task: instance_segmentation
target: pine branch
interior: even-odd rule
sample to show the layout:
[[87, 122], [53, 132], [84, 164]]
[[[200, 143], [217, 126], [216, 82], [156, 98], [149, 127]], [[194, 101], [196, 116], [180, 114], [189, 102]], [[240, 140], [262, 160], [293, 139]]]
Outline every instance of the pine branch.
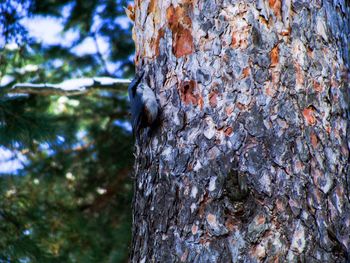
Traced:
[[95, 90], [110, 90], [124, 92], [129, 84], [130, 84], [130, 80], [126, 79], [121, 79], [105, 77], [97, 77], [95, 78], [80, 78], [68, 80], [58, 84], [51, 84], [47, 83], [39, 84], [23, 83], [14, 85], [12, 88], [10, 88], [5, 92], [13, 94], [25, 94], [50, 95], [60, 95], [71, 96], [85, 94]]

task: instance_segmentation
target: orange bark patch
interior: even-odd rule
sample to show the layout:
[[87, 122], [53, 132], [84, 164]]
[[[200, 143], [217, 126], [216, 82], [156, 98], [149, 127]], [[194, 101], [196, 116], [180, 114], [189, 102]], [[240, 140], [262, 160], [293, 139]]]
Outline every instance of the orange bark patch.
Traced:
[[276, 92], [276, 91], [272, 83], [268, 81], [268, 82], [265, 83], [264, 88], [265, 94], [271, 97], [275, 96]]
[[271, 51], [270, 55], [271, 61], [271, 67], [275, 67], [278, 64], [279, 60], [279, 51], [278, 46], [275, 46]]
[[344, 190], [342, 186], [338, 186], [336, 189], [336, 194], [337, 194], [339, 198], [342, 198], [344, 193]]
[[193, 38], [190, 30], [188, 29], [184, 29], [179, 32], [178, 33], [176, 36], [174, 48], [174, 54], [177, 58], [193, 53], [194, 48], [193, 45]]
[[316, 121], [315, 114], [315, 110], [313, 108], [309, 107], [303, 110], [303, 115], [305, 119], [307, 124], [311, 126], [315, 125]]
[[301, 67], [298, 63], [295, 63], [294, 66], [295, 66], [296, 74], [296, 83], [299, 88], [302, 88], [304, 85], [304, 75], [303, 71]]
[[172, 4], [166, 11], [166, 15], [169, 27], [171, 29], [173, 36], [173, 53], [177, 58], [193, 53], [194, 49], [193, 39], [192, 32], [192, 22], [189, 16], [189, 11], [192, 6], [191, 4], [178, 5], [175, 9]]
[[289, 36], [291, 32], [291, 27], [287, 28], [289, 29], [284, 30], [283, 29], [280, 33], [281, 36]]
[[191, 6], [189, 7], [193, 7], [193, 0], [182, 0], [182, 4], [185, 4]]
[[175, 28], [175, 9], [173, 5], [171, 5], [167, 8], [166, 13], [166, 15], [168, 23], [171, 29], [173, 29], [174, 26]]
[[315, 80], [314, 79], [313, 84], [314, 90], [318, 92], [322, 92], [323, 90], [323, 88], [320, 83]]
[[237, 32], [234, 32], [232, 35], [232, 44], [231, 42], [232, 46], [232, 47], [237, 48], [238, 47]]
[[209, 95], [209, 103], [211, 107], [216, 107], [217, 105], [217, 99], [218, 93], [215, 89], [215, 91], [212, 91]]
[[269, 0], [269, 5], [272, 10], [273, 10], [274, 14], [277, 18], [281, 19], [281, 0]]
[[202, 196], [202, 201], [201, 199], [198, 213], [200, 217], [200, 218], [204, 218], [203, 217], [207, 204], [211, 202], [211, 200], [208, 196], [208, 194], [209, 193], [205, 192], [203, 198]]
[[311, 132], [310, 139], [311, 143], [314, 148], [317, 148], [318, 142], [318, 140], [316, 134], [313, 132]]
[[231, 115], [233, 112], [234, 108], [230, 106], [229, 106], [225, 108], [225, 113], [226, 111], [227, 116], [231, 116]]
[[204, 101], [202, 96], [200, 95], [198, 99], [198, 104], [200, 108], [201, 111], [203, 109]]
[[134, 6], [133, 7], [130, 3], [127, 7], [128, 8], [124, 8], [125, 12], [127, 16], [131, 21], [135, 21], [135, 17]]
[[266, 257], [266, 250], [261, 244], [257, 244], [259, 245], [253, 246], [250, 250], [250, 255], [255, 258], [260, 259], [262, 259]]
[[248, 39], [251, 37], [252, 33], [252, 25], [247, 22], [244, 17], [244, 13], [246, 12], [244, 3], [243, 5], [242, 3], [242, 7], [243, 8], [239, 7], [239, 13], [232, 18], [232, 24], [231, 33], [232, 31], [231, 40], [231, 44], [232, 48], [236, 48], [245, 49], [248, 47]]
[[250, 69], [251, 68], [247, 67], [243, 69], [242, 74], [242, 78], [245, 78], [249, 76], [250, 74]]
[[231, 231], [235, 230], [236, 226], [236, 225], [233, 219], [231, 217], [227, 219], [225, 223], [226, 229], [227, 227], [229, 231]]
[[248, 30], [246, 29], [242, 29], [241, 31], [237, 31], [233, 32], [232, 36], [232, 40], [231, 44], [232, 48], [240, 48], [244, 49], [247, 48], [248, 44], [247, 38], [248, 36]]
[[209, 224], [214, 225], [216, 224], [216, 216], [212, 214], [209, 213], [207, 216], [207, 220]]
[[259, 16], [259, 22], [267, 27], [269, 26], [268, 23], [269, 25], [268, 20], [266, 20], [264, 16], [260, 15]]
[[180, 86], [180, 96], [182, 101], [187, 105], [191, 103], [196, 106], [198, 102], [198, 96], [194, 93], [196, 92], [197, 84], [194, 80], [189, 80], [191, 81], [184, 81]]
[[309, 47], [307, 47], [307, 54], [309, 58], [314, 58], [314, 54], [313, 49], [312, 49]]
[[156, 9], [157, 5], [157, 0], [150, 0], [150, 2], [148, 6], [147, 14], [154, 13]]
[[227, 127], [224, 131], [224, 132], [226, 136], [230, 136], [233, 132], [233, 128], [231, 127]]
[[191, 163], [189, 163], [187, 167], [187, 171], [192, 171], [193, 169], [193, 164]]

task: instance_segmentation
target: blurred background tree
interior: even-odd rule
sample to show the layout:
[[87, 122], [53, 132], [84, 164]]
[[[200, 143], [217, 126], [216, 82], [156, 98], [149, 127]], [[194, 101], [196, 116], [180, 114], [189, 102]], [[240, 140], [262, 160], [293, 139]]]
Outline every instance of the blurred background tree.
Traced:
[[[71, 78], [101, 76], [130, 78], [133, 74], [133, 42], [131, 36], [131, 25], [126, 19], [123, 7], [129, 4], [125, 0], [3, 0], [0, 4], [0, 227], [0, 262], [126, 262], [131, 234], [131, 210], [132, 184], [130, 173], [133, 161], [132, 150], [132, 138], [128, 121], [127, 92], [100, 90], [77, 96], [48, 96], [7, 94], [8, 88], [17, 83], [58, 83]], [[55, 29], [60, 34], [55, 38], [49, 37]]]

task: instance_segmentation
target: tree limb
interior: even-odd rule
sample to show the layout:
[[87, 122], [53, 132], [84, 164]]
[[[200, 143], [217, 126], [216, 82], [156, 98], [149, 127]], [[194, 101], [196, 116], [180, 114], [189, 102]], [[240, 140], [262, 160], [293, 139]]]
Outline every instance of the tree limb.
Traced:
[[49, 95], [60, 95], [71, 96], [85, 94], [97, 89], [104, 90], [109, 90], [122, 92], [126, 91], [127, 86], [130, 84], [130, 80], [126, 79], [121, 79], [105, 77], [98, 77], [94, 78], [83, 78], [71, 79], [58, 84], [48, 84], [50, 83], [37, 84], [25, 83], [17, 84], [7, 90], [7, 93], [14, 94], [26, 94]]

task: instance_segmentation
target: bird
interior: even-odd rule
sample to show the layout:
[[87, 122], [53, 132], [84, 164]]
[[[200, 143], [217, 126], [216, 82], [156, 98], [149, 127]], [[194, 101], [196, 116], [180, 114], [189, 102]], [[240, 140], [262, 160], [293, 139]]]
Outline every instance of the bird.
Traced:
[[131, 116], [131, 121], [134, 135], [139, 135], [141, 129], [148, 127], [152, 127], [155, 123], [157, 119], [159, 110], [158, 107], [158, 103], [154, 92], [145, 82], [143, 78], [145, 72], [141, 72], [143, 73], [137, 75], [130, 84], [128, 88], [129, 98], [130, 102]]

